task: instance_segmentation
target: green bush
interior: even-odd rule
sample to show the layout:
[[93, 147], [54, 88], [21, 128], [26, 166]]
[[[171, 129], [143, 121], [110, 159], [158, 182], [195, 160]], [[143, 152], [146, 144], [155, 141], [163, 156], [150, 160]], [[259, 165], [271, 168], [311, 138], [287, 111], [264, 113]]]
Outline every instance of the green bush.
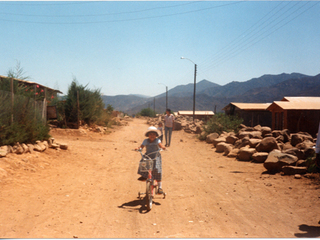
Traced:
[[239, 125], [244, 121], [242, 119], [236, 116], [232, 116], [226, 115], [223, 113], [218, 113], [213, 116], [207, 123], [204, 127], [204, 131], [207, 133], [201, 137], [204, 137], [209, 134], [215, 132], [219, 134], [220, 134], [224, 131], [229, 132], [233, 131], [237, 133], [239, 129]]
[[96, 122], [97, 125], [104, 126], [111, 128], [115, 123], [111, 114], [108, 110], [109, 109], [105, 109], [102, 113], [100, 117]]
[[314, 155], [310, 157], [309, 157], [306, 159], [307, 171], [311, 173], [313, 173], [320, 172], [320, 166], [318, 167], [316, 163], [317, 159], [316, 158], [316, 153], [314, 153]]
[[150, 108], [144, 108], [146, 109], [142, 109], [140, 113], [137, 114], [141, 116], [155, 117], [156, 115], [156, 113]]
[[24, 143], [33, 143], [37, 140], [44, 140], [50, 138], [49, 131], [49, 127], [43, 122], [42, 118], [41, 113], [37, 107], [35, 107], [35, 103], [33, 99], [20, 95], [14, 95], [14, 104], [15, 105], [11, 106], [11, 94], [4, 91], [0, 91], [0, 98], [2, 103], [0, 106], [0, 145], [12, 145], [17, 142]]
[[12, 106], [11, 89], [11, 78], [26, 79], [28, 78], [22, 76], [23, 71], [19, 63], [14, 71], [10, 70], [7, 78], [0, 79], [0, 145], [12, 145], [17, 142], [24, 143], [33, 143], [37, 140], [44, 140], [49, 138], [49, 128], [42, 118], [42, 101], [37, 101], [38, 98], [35, 99], [35, 93], [30, 91], [35, 89], [22, 84], [17, 81], [13, 81], [13, 86], [14, 100]]
[[66, 120], [68, 122], [77, 123], [78, 119], [77, 93], [79, 96], [79, 119], [90, 125], [97, 122], [100, 118], [103, 112], [104, 106], [103, 99], [102, 101], [100, 90], [98, 89], [92, 91], [86, 88], [87, 86], [78, 85], [75, 78], [69, 88], [68, 93], [64, 107]]

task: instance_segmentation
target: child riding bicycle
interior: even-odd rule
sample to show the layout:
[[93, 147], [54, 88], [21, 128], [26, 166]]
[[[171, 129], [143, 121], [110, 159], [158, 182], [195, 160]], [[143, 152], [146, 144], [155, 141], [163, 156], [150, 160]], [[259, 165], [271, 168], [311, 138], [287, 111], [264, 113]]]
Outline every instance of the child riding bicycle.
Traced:
[[[164, 151], [166, 149], [165, 148], [162, 144], [160, 139], [156, 138], [159, 136], [158, 131], [156, 127], [150, 126], [144, 136], [149, 137], [143, 141], [140, 147], [134, 150], [138, 150], [139, 148], [143, 149], [145, 146], [146, 148], [146, 155], [153, 159], [156, 158], [152, 175], [153, 175], [154, 179], [158, 181], [158, 188], [159, 186], [158, 194], [163, 194], [162, 185], [162, 161], [160, 153], [156, 153], [161, 147]], [[141, 175], [142, 176], [138, 179], [140, 180], [146, 180], [148, 176], [148, 172], [141, 172], [139, 168], [137, 173]]]

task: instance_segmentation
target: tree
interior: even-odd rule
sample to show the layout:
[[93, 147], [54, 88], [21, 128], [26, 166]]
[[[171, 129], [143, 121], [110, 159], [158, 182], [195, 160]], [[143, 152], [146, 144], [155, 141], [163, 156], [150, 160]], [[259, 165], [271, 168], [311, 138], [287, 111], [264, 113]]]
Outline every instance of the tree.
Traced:
[[156, 113], [150, 108], [145, 108], [144, 110], [143, 108], [139, 114], [142, 116], [155, 117], [156, 115]]
[[111, 114], [114, 110], [115, 109], [111, 106], [113, 105], [108, 104], [106, 109], [107, 113], [110, 113]]
[[78, 84], [76, 78], [74, 78], [69, 88], [65, 106], [65, 114], [67, 122], [77, 123], [78, 119], [78, 112], [77, 99], [79, 96], [79, 120], [82, 120], [89, 125], [96, 122], [101, 116], [104, 108], [104, 104], [100, 93], [100, 89], [91, 90], [87, 89], [87, 85], [83, 86]]

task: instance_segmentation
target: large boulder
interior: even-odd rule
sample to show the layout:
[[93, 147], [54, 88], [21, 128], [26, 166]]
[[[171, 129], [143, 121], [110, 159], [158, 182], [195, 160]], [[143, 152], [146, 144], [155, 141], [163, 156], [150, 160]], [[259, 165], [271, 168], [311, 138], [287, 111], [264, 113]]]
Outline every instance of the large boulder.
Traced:
[[254, 131], [249, 133], [251, 134], [250, 135], [249, 134], [250, 138], [262, 139], [262, 135], [261, 131]]
[[230, 144], [223, 142], [221, 142], [217, 144], [216, 147], [216, 152], [225, 152], [226, 148], [232, 144]]
[[0, 148], [0, 158], [5, 157], [6, 157], [7, 153], [7, 150]]
[[238, 153], [237, 159], [241, 161], [250, 161], [253, 154], [256, 153], [256, 149], [254, 148], [250, 148], [244, 147], [240, 149]]
[[225, 157], [226, 156], [230, 154], [229, 153], [233, 150], [233, 145], [231, 144], [227, 144], [229, 145], [226, 145], [224, 152]]
[[230, 144], [234, 144], [238, 139], [238, 137], [233, 134], [230, 135], [226, 137], [226, 142]]
[[295, 147], [302, 150], [307, 150], [305, 149], [312, 148], [315, 144], [314, 145], [313, 141], [308, 140], [304, 140], [304, 141], [296, 145]]
[[297, 160], [304, 159], [304, 152], [301, 150], [297, 148], [293, 147], [293, 148], [282, 151], [284, 153], [293, 155], [297, 157], [299, 159]]
[[270, 153], [264, 152], [257, 152], [252, 155], [253, 162], [260, 163], [264, 163], [267, 158], [269, 154]]
[[263, 138], [264, 137], [266, 136], [264, 135], [271, 134], [272, 131], [270, 127], [264, 126], [260, 128], [262, 129], [260, 130], [262, 134]]
[[33, 153], [34, 149], [34, 145], [32, 144], [27, 144], [28, 148], [29, 148], [29, 152], [32, 153]]
[[8, 154], [10, 153], [10, 147], [12, 146], [4, 145], [6, 146], [1, 146], [0, 149], [1, 153], [2, 151], [2, 155], [5, 155], [1, 157], [4, 157]]
[[282, 170], [285, 175], [305, 174], [307, 173], [307, 167], [289, 166], [284, 166], [283, 165]]
[[281, 153], [281, 151], [277, 150], [273, 150], [273, 151], [269, 153], [268, 158], [265, 160], [264, 165], [264, 166], [268, 171], [273, 172], [278, 172], [282, 171], [282, 167], [285, 166], [291, 165], [291, 166], [295, 165], [298, 160], [299, 159], [295, 156], [290, 154]]
[[282, 151], [294, 148], [291, 144], [290, 142], [287, 142], [282, 145], [283, 146], [282, 150], [284, 150]]
[[212, 133], [208, 135], [207, 134], [206, 141], [208, 143], [213, 143], [214, 140], [218, 138], [219, 138], [219, 134], [217, 133]]
[[254, 127], [254, 131], [260, 131], [260, 133], [262, 128], [261, 125], [257, 125]]
[[47, 149], [46, 145], [42, 142], [40, 141], [36, 141], [36, 144], [34, 144], [34, 151], [42, 152], [46, 150]]
[[216, 147], [217, 144], [221, 142], [226, 142], [226, 138], [224, 137], [220, 137], [218, 138], [213, 140], [213, 145]]
[[177, 121], [175, 121], [174, 124], [174, 130], [182, 130], [182, 126], [181, 122]]
[[59, 146], [60, 144], [60, 149], [67, 150], [68, 149], [68, 145], [65, 143], [60, 143]]
[[244, 138], [237, 140], [234, 145], [235, 147], [240, 149], [241, 148], [247, 146], [251, 145], [250, 144], [249, 137], [244, 137]]
[[254, 131], [254, 128], [253, 131], [242, 131], [238, 133], [239, 138], [241, 139], [245, 137], [254, 138], [262, 139], [260, 138], [262, 138], [262, 134], [261, 131]]
[[261, 141], [261, 139], [252, 138], [250, 139], [249, 140], [249, 144], [251, 148], [255, 148]]
[[314, 141], [313, 140], [313, 139], [311, 135], [307, 133], [300, 132], [300, 133], [291, 134], [291, 144], [292, 146], [296, 146], [297, 144], [301, 143], [306, 140]]
[[24, 152], [24, 150], [18, 141], [13, 147], [14, 151], [14, 153], [19, 154], [23, 154]]
[[241, 149], [235, 148], [233, 148], [227, 155], [227, 157], [232, 158], [236, 158], [237, 157], [240, 150]]
[[29, 147], [24, 143], [22, 144], [21, 145], [22, 149], [23, 147], [24, 153], [26, 153], [30, 152]]
[[276, 139], [273, 137], [267, 137], [263, 139], [262, 140], [256, 147], [257, 152], [270, 152], [274, 150], [275, 149], [279, 149]]
[[240, 139], [246, 138], [244, 137], [250, 138], [250, 132], [246, 131], [242, 131], [244, 132], [239, 132], [238, 136], [239, 136]]

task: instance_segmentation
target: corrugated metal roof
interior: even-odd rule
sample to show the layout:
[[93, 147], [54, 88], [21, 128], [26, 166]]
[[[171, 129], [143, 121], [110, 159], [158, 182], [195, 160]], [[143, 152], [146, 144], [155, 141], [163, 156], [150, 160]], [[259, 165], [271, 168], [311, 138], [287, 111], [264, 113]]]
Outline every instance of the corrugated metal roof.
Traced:
[[314, 99], [314, 101], [289, 101], [274, 101], [273, 104], [267, 109], [271, 111], [273, 109], [277, 106], [284, 110], [320, 110], [320, 98], [317, 99], [319, 100]]
[[[47, 87], [38, 83], [33, 82], [25, 80], [24, 80], [13, 78], [14, 80], [28, 84], [33, 85], [38, 85], [44, 88], [46, 88], [52, 91], [57, 92], [63, 94], [61, 91]], [[9, 79], [7, 78], [11, 79], [9, 77], [3, 76], [0, 75], [0, 78], [5, 78]]]
[[[195, 111], [195, 115], [214, 115], [214, 112], [212, 111]], [[193, 111], [178, 111], [178, 115], [193, 115]]]
[[272, 104], [270, 103], [239, 103], [231, 102], [231, 103], [227, 105], [227, 106], [222, 109], [225, 110], [230, 104], [235, 106], [240, 109], [245, 110], [265, 110]]
[[303, 103], [308, 102], [314, 102], [316, 103], [320, 101], [320, 97], [284, 97], [281, 101], [297, 102]]

